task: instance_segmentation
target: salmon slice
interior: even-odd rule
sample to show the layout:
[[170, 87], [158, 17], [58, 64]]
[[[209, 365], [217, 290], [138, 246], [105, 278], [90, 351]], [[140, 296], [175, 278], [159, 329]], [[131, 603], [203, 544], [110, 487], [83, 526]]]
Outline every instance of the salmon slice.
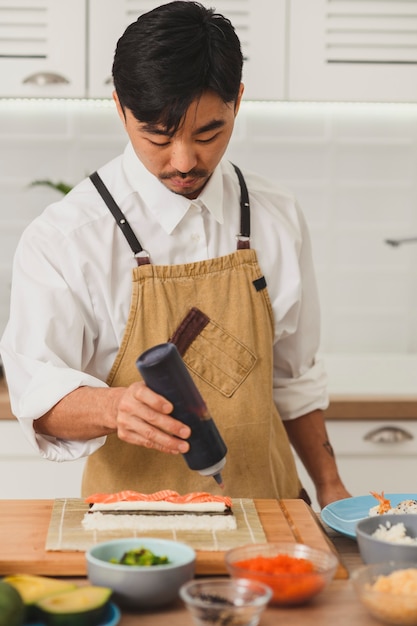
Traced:
[[165, 499], [170, 502], [174, 502], [178, 504], [196, 503], [213, 502], [222, 502], [227, 506], [231, 506], [232, 504], [231, 498], [224, 496], [219, 496], [213, 495], [207, 492], [192, 492], [181, 496], [179, 495], [167, 498]]
[[110, 504], [125, 501], [137, 502], [135, 501], [152, 502], [165, 501], [178, 504], [213, 502], [221, 502], [230, 508], [232, 505], [232, 499], [226, 496], [219, 496], [213, 495], [207, 492], [192, 492], [187, 494], [181, 495], [174, 491], [170, 490], [163, 490], [149, 494], [145, 494], [131, 490], [124, 490], [119, 492], [110, 494], [102, 493], [93, 494], [85, 499], [85, 503], [96, 504]]
[[170, 490], [159, 491], [152, 494], [145, 494], [131, 490], [122, 490], [122, 491], [110, 494], [102, 493], [97, 493], [90, 496], [85, 499], [85, 502], [90, 503], [112, 503], [124, 501], [157, 501], [164, 500], [165, 498], [179, 495], [177, 492]]

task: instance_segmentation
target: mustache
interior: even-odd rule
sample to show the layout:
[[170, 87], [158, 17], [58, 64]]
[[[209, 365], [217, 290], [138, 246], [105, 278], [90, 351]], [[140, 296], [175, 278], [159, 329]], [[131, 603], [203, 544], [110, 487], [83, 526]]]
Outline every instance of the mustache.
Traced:
[[160, 179], [165, 180], [176, 178], [180, 178], [184, 179], [189, 178], [202, 178], [207, 177], [208, 173], [206, 170], [199, 169], [195, 168], [185, 173], [178, 171], [162, 173], [161, 172]]

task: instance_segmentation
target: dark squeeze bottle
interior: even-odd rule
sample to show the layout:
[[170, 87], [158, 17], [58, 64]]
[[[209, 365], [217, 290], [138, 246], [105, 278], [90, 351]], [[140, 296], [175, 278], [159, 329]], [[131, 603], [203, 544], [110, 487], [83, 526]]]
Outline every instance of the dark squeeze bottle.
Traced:
[[154, 346], [143, 353], [136, 360], [136, 365], [145, 382], [149, 388], [168, 399], [174, 406], [171, 415], [191, 428], [191, 435], [188, 440], [190, 447], [188, 452], [183, 455], [190, 469], [198, 471], [202, 476], [213, 476], [218, 484], [223, 487], [221, 473], [226, 461], [227, 448], [208, 410], [175, 345], [171, 343], [165, 343]]

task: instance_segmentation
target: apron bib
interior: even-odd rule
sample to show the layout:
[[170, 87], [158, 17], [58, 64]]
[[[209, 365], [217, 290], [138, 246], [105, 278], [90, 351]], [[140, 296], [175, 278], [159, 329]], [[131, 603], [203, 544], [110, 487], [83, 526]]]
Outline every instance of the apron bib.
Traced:
[[[136, 238], [133, 250], [138, 260], [138, 266], [133, 271], [131, 306], [122, 342], [107, 381], [110, 386], [127, 386], [141, 378], [135, 364], [137, 357], [145, 350], [157, 344], [171, 341], [176, 344], [228, 448], [225, 467], [222, 471], [224, 493], [211, 476], [204, 477], [188, 468], [182, 455], [171, 455], [122, 442], [115, 434], [108, 436], [105, 444], [88, 458], [83, 476], [82, 495], [86, 496], [96, 492], [114, 492], [127, 489], [148, 493], [162, 489], [172, 489], [181, 493], [196, 491], [222, 492], [233, 498], [296, 498], [300, 496], [301, 487], [286, 432], [274, 403], [272, 390], [273, 358], [272, 350], [274, 329], [272, 309], [264, 278], [258, 264], [256, 252], [249, 248], [249, 202], [243, 178], [238, 170], [242, 193], [241, 237], [238, 237], [238, 250], [228, 255], [195, 263], [167, 266], [152, 265]], [[120, 213], [115, 216], [127, 239], [125, 217]], [[104, 199], [114, 214], [116, 209]]]

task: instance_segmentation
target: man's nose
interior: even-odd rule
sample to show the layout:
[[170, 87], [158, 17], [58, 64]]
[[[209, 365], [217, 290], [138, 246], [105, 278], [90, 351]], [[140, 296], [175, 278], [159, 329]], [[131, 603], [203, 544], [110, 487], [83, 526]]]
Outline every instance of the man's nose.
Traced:
[[179, 142], [174, 144], [171, 154], [171, 166], [178, 171], [183, 173], [187, 173], [195, 167], [197, 163], [197, 159], [195, 151], [191, 145], [187, 143], [183, 142]]

